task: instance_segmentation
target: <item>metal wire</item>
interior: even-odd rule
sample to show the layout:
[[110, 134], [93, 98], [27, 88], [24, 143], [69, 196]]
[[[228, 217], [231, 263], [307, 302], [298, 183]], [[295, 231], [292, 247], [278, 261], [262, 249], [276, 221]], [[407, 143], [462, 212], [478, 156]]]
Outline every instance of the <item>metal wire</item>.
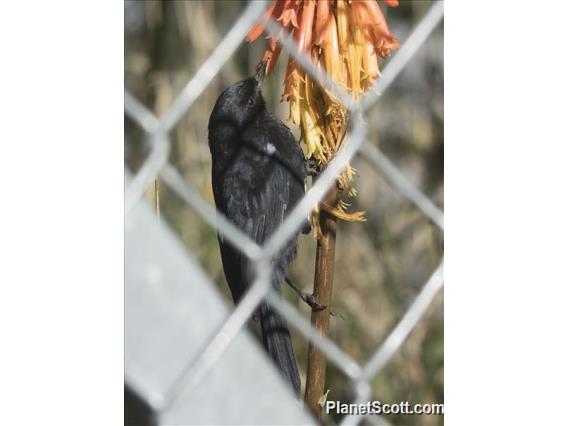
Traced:
[[246, 322], [252, 315], [261, 301], [269, 290], [271, 285], [271, 269], [268, 262], [262, 261], [257, 263], [256, 267], [257, 278], [245, 296], [221, 327], [211, 338], [209, 342], [201, 352], [197, 359], [189, 363], [167, 392], [165, 398], [167, 402], [159, 411], [164, 411], [175, 402], [182, 389], [193, 388], [199, 384], [205, 377], [207, 372], [212, 368], [232, 342]]
[[367, 142], [361, 147], [361, 152], [390, 183], [405, 197], [410, 201], [427, 217], [443, 231], [443, 213], [428, 197], [410, 183], [393, 163], [379, 150], [373, 145]]
[[[368, 382], [364, 381], [360, 381], [355, 383], [355, 389], [356, 395], [354, 403], [358, 405], [364, 404], [371, 399], [372, 392], [371, 388]], [[352, 414], [344, 417], [341, 422], [341, 426], [353, 425], [357, 425], [361, 419], [362, 416], [359, 414]]]
[[419, 24], [399, 50], [387, 64], [382, 75], [367, 92], [367, 95], [363, 98], [362, 105], [363, 110], [368, 110], [377, 100], [381, 95], [390, 85], [418, 50], [424, 43], [432, 32], [441, 21], [443, 17], [443, 1], [436, 1], [423, 18]]
[[[325, 353], [328, 359], [350, 378], [355, 388], [357, 402], [366, 403], [371, 397], [370, 380], [380, 372], [400, 347], [420, 320], [443, 285], [443, 261], [436, 269], [399, 322], [365, 365], [361, 366], [329, 339], [318, 332], [288, 303], [271, 291], [270, 281], [271, 271], [270, 260], [299, 228], [307, 216], [322, 198], [340, 173], [357, 153], [362, 153], [386, 180], [443, 231], [443, 213], [433, 202], [407, 180], [399, 169], [378, 149], [366, 141], [367, 128], [363, 114], [378, 101], [380, 96], [393, 82], [443, 18], [443, 2], [435, 2], [410, 36], [384, 68], [382, 76], [359, 102], [340, 87], [306, 55], [299, 51], [291, 36], [283, 38], [281, 44], [313, 78], [337, 97], [349, 111], [351, 118], [349, 140], [328, 165], [316, 182], [273, 235], [261, 247], [223, 216], [189, 185], [168, 161], [170, 149], [169, 134], [242, 42], [251, 26], [265, 10], [266, 1], [256, 1], [249, 4], [227, 34], [178, 95], [160, 120], [132, 95], [125, 90], [125, 113], [145, 131], [151, 146], [150, 154], [125, 191], [125, 214], [128, 215], [134, 205], [139, 202], [147, 188], [158, 176], [224, 238], [237, 247], [254, 262], [257, 272], [256, 279], [241, 302], [220, 328], [209, 340], [196, 359], [188, 361], [187, 366], [171, 385], [158, 409], [163, 411], [175, 401], [183, 389], [194, 388], [221, 357], [261, 301], [265, 299], [303, 335]], [[269, 19], [266, 30], [273, 34], [279, 33], [281, 28], [277, 22]], [[361, 419], [361, 415], [346, 416], [341, 424], [357, 424]], [[386, 424], [381, 420], [376, 420], [380, 424]]]
[[164, 131], [168, 132], [172, 130], [211, 81], [221, 69], [225, 63], [237, 49], [242, 42], [249, 29], [265, 10], [266, 0], [252, 1], [244, 11], [227, 34], [218, 45], [209, 57], [202, 65], [191, 80], [185, 86], [165, 114], [161, 121]]
[[[210, 56], [199, 69], [195, 75], [186, 85], [159, 122], [158, 128], [151, 131], [152, 152], [125, 192], [125, 216], [129, 213], [134, 205], [142, 196], [147, 188], [156, 177], [167, 161], [171, 146], [167, 140], [167, 135], [179, 121], [203, 91], [207, 85], [215, 76], [241, 43], [250, 28], [263, 12], [265, 8], [266, 0], [260, 0], [250, 3], [240, 17]], [[130, 115], [140, 113], [132, 102], [133, 96], [127, 95], [125, 99], [126, 108], [131, 107], [127, 111]], [[148, 117], [144, 115], [138, 117], [136, 121], [147, 124]]]
[[412, 330], [420, 320], [438, 292], [441, 288], [443, 284], [443, 261], [440, 264], [424, 286], [419, 294], [397, 325], [378, 349], [364, 368], [361, 379], [368, 380], [377, 374], [386, 364], [406, 339]]
[[[195, 209], [205, 221], [217, 229], [221, 236], [227, 239], [236, 246], [241, 248], [242, 252], [251, 259], [259, 259], [262, 254], [260, 246], [233, 224], [229, 221], [204, 199], [201, 195], [185, 182], [183, 178], [170, 163], [166, 163], [159, 173], [161, 177], [172, 190], [178, 194], [184, 201]], [[129, 93], [125, 93], [125, 109], [130, 117], [147, 132], [151, 133], [157, 129], [159, 121], [151, 111], [150, 111]]]
[[[278, 42], [286, 48], [291, 55], [295, 58], [305, 71], [309, 73], [312, 78], [320, 83], [325, 88], [338, 98], [347, 109], [352, 111], [359, 108], [357, 101], [346, 91], [335, 83], [327, 73], [326, 71], [316, 66], [307, 55], [299, 50], [291, 35], [284, 37], [279, 37]], [[274, 36], [282, 33], [282, 28], [277, 21], [270, 19], [266, 25], [269, 32]]]
[[295, 308], [291, 306], [288, 302], [277, 295], [273, 289], [267, 295], [266, 299], [279, 313], [286, 317], [289, 322], [302, 334], [310, 341], [314, 343], [327, 357], [331, 361], [344, 373], [353, 380], [355, 380], [362, 375], [361, 367], [348, 355], [343, 351], [332, 341], [326, 338], [314, 329], [308, 321], [299, 314]]

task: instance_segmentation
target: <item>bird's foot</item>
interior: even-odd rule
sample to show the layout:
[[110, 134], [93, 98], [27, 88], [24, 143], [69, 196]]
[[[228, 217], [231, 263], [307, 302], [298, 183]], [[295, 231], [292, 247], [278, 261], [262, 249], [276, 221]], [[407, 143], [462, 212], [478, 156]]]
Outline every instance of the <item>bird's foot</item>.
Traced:
[[[327, 308], [327, 305], [321, 304], [313, 294], [302, 292], [292, 283], [290, 279], [286, 277], [285, 281], [301, 299], [315, 311], [321, 311]], [[334, 311], [330, 310], [330, 314], [333, 316], [338, 316], [343, 319], [345, 318], [340, 314], [336, 314]]]
[[307, 160], [306, 159], [306, 164], [307, 174], [312, 177], [316, 177], [319, 173], [319, 169], [317, 161], [315, 158], [311, 158]]
[[318, 311], [324, 310], [327, 306], [322, 304], [317, 300], [313, 294], [305, 293], [301, 293], [300, 297], [301, 297], [303, 301], [309, 305], [313, 310]]
[[[302, 293], [300, 297], [301, 297], [303, 301], [307, 304], [315, 311], [319, 311], [323, 310], [327, 308], [327, 305], [324, 305], [320, 303], [319, 302], [313, 294], [306, 293]], [[330, 310], [330, 315], [336, 317], [336, 316], [342, 319], [343, 320], [345, 320], [344, 316], [335, 312], [336, 311]]]

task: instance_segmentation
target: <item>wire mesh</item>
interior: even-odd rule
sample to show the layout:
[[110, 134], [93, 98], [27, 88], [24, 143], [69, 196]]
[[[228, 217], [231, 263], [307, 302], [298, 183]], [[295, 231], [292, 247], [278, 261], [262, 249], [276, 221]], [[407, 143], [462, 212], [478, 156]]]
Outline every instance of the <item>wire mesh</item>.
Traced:
[[[350, 116], [349, 143], [342, 148], [296, 207], [264, 245], [260, 246], [229, 221], [199, 194], [168, 161], [171, 146], [169, 134], [243, 41], [251, 25], [259, 19], [266, 7], [266, 1], [251, 1], [212, 53], [185, 86], [162, 117], [158, 118], [129, 92], [125, 90], [125, 112], [144, 132], [151, 148], [150, 154], [125, 190], [125, 215], [142, 199], [147, 188], [158, 177], [221, 235], [237, 247], [256, 264], [257, 277], [245, 296], [223, 325], [202, 349], [199, 357], [189, 360], [186, 367], [162, 399], [163, 403], [157, 410], [164, 410], [172, 404], [182, 389], [198, 385], [208, 370], [212, 368], [264, 298], [296, 329], [307, 339], [321, 350], [351, 381], [355, 390], [357, 403], [366, 403], [371, 396], [370, 382], [386, 365], [421, 319], [443, 285], [443, 259], [439, 264], [399, 322], [364, 365], [360, 365], [330, 339], [320, 334], [312, 326], [292, 305], [274, 294], [269, 283], [270, 271], [270, 259], [300, 227], [305, 218], [323, 197], [340, 173], [356, 154], [362, 154], [390, 184], [443, 232], [443, 212], [424, 194], [406, 179], [403, 173], [377, 148], [366, 140], [367, 128], [364, 115], [380, 98], [443, 19], [443, 2], [435, 2], [398, 51], [387, 64], [381, 76], [365, 97], [358, 101], [334, 83], [324, 70], [315, 66], [309, 57], [299, 51], [291, 36], [281, 40], [281, 44], [321, 86], [332, 91], [348, 110]], [[342, 424], [357, 424], [364, 416], [353, 415], [344, 417]], [[280, 25], [274, 21], [268, 21], [266, 30], [274, 34], [280, 32]]]

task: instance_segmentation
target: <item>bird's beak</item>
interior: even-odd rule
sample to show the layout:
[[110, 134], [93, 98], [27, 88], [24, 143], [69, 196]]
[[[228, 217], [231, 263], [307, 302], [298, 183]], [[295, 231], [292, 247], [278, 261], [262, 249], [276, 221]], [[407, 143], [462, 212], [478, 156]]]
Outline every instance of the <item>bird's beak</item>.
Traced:
[[254, 76], [256, 81], [257, 81], [258, 86], [261, 86], [263, 82], [265, 76], [266, 70], [266, 62], [262, 62], [258, 68], [258, 69]]

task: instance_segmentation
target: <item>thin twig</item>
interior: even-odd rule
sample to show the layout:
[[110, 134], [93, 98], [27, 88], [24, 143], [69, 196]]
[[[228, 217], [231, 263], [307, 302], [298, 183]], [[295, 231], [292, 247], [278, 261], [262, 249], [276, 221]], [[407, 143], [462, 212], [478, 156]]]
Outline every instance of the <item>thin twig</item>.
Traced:
[[154, 193], [155, 205], [156, 213], [158, 221], [160, 221], [160, 209], [159, 190], [159, 183], [157, 179], [154, 182]]

